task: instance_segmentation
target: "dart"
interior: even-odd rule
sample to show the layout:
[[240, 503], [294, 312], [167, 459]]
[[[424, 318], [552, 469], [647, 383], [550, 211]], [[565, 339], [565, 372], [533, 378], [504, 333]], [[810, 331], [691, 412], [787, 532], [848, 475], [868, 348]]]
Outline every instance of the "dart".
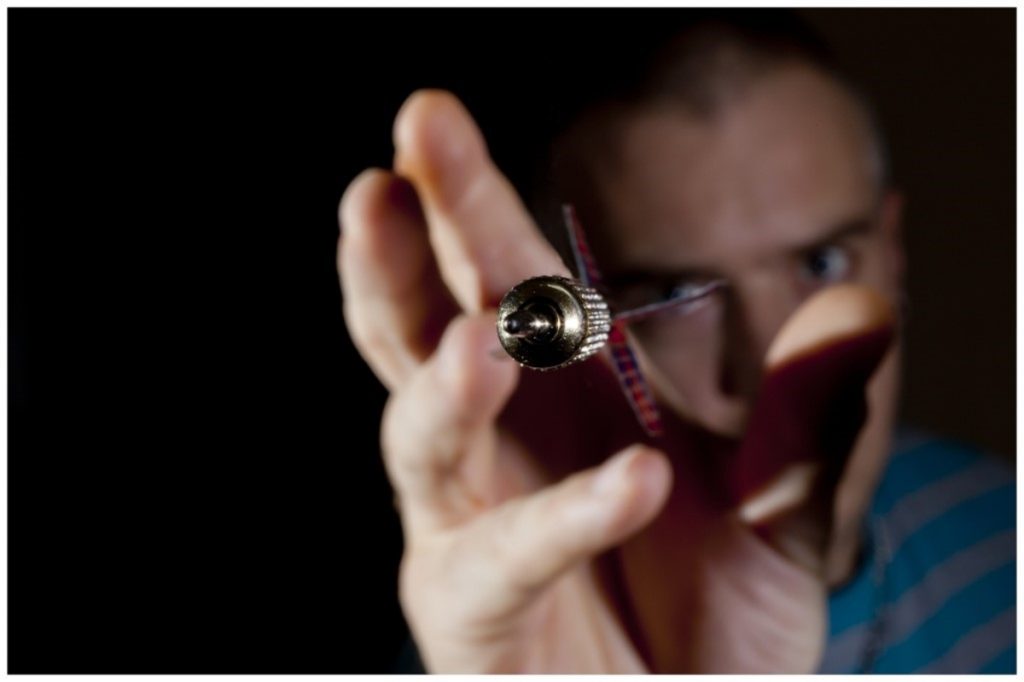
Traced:
[[564, 205], [563, 215], [579, 279], [556, 276], [543, 276], [527, 279], [509, 290], [499, 304], [497, 327], [499, 339], [506, 352], [524, 367], [541, 370], [559, 369], [589, 359], [606, 346], [610, 349], [612, 364], [616, 376], [639, 422], [649, 435], [658, 436], [662, 430], [660, 414], [629, 341], [625, 328], [627, 323], [679, 306], [690, 304], [714, 291], [722, 284], [716, 281], [695, 289], [687, 296], [653, 303], [629, 310], [612, 311], [600, 290], [602, 279], [573, 206]]

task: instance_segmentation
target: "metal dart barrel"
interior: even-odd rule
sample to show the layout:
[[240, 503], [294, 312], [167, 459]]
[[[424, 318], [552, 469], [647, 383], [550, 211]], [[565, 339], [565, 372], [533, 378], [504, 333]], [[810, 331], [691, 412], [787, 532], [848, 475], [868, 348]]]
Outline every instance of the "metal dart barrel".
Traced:
[[597, 291], [571, 279], [557, 276], [542, 276], [525, 280], [508, 291], [499, 305], [497, 328], [499, 339], [505, 351], [522, 365], [541, 370], [556, 369], [585, 359], [596, 353], [607, 341], [611, 325], [611, 317], [607, 303]]

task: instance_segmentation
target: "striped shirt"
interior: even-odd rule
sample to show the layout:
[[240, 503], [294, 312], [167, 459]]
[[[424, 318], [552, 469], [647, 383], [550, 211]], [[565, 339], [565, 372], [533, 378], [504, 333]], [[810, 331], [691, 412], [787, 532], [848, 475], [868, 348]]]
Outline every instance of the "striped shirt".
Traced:
[[866, 526], [866, 552], [853, 579], [829, 597], [829, 639], [820, 672], [828, 673], [876, 672], [881, 673], [1014, 673], [1016, 668], [1015, 482], [1011, 468], [963, 446], [906, 431], [900, 435], [872, 503]]

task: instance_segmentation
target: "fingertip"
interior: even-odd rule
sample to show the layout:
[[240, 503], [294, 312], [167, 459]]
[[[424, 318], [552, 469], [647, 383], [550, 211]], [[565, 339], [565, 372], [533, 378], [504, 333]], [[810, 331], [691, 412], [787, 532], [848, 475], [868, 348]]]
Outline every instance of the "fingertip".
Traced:
[[608, 461], [598, 470], [591, 488], [593, 495], [611, 511], [609, 533], [616, 538], [627, 536], [645, 525], [656, 516], [667, 500], [672, 487], [673, 477], [672, 467], [664, 453], [644, 445], [636, 444], [622, 451]]
[[415, 91], [404, 101], [396, 115], [392, 130], [393, 142], [397, 152], [415, 148], [419, 142], [434, 135], [443, 134], [451, 124], [466, 115], [465, 108], [454, 94], [446, 90], [423, 88]]
[[505, 358], [495, 359], [493, 351], [498, 342], [495, 316], [491, 314], [462, 315], [451, 323], [442, 338], [437, 367], [439, 378], [462, 413], [471, 414], [480, 419], [491, 419], [498, 413], [516, 386], [519, 375], [519, 365]]
[[432, 89], [423, 89], [415, 92], [406, 100], [396, 116], [392, 132], [395, 149], [395, 168], [401, 173], [431, 186], [440, 186], [442, 180], [450, 183], [468, 175], [484, 147], [482, 137], [477, 130], [469, 113], [457, 97], [448, 91]]
[[632, 521], [634, 528], [644, 526], [660, 512], [668, 498], [673, 484], [673, 472], [671, 464], [665, 454], [657, 450], [640, 445], [632, 465], [632, 473], [636, 490], [635, 499], [635, 508], [631, 511], [635, 515]]
[[421, 256], [415, 233], [426, 233], [421, 209], [415, 190], [409, 181], [383, 169], [371, 168], [364, 171], [352, 181], [344, 193], [339, 206], [339, 220], [340, 230], [338, 252], [339, 268], [344, 260], [361, 262], [396, 263], [406, 272], [414, 272]]
[[667, 499], [673, 483], [673, 470], [667, 456], [659, 450], [644, 446], [640, 446], [636, 467], [636, 478], [646, 500], [654, 511], [659, 510]]
[[765, 367], [771, 370], [818, 349], [839, 341], [891, 325], [895, 319], [893, 307], [881, 294], [866, 286], [855, 284], [842, 284], [826, 288], [809, 299], [787, 320], [771, 345], [765, 359]]
[[339, 203], [338, 210], [339, 227], [342, 234], [348, 235], [357, 233], [360, 227], [365, 224], [368, 218], [372, 219], [381, 204], [380, 198], [386, 194], [392, 176], [389, 172], [379, 168], [368, 168], [355, 177], [346, 188]]

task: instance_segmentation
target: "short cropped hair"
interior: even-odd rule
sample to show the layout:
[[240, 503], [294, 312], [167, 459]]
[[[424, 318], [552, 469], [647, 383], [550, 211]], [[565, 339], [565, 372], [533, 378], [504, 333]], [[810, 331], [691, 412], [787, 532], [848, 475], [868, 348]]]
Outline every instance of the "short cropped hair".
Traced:
[[820, 36], [797, 14], [789, 10], [679, 10], [675, 18], [617, 41], [599, 35], [595, 40], [607, 40], [607, 50], [589, 56], [585, 69], [576, 69], [568, 92], [563, 98], [563, 107], [539, 174], [535, 174], [532, 204], [542, 224], [551, 225], [559, 195], [565, 193], [565, 177], [578, 171], [572, 167], [570, 136], [582, 121], [607, 107], [636, 108], [651, 104], [670, 103], [699, 118], [713, 118], [732, 98], [763, 75], [787, 64], [805, 64], [825, 74], [843, 89], [860, 112], [871, 140], [871, 156], [880, 190], [889, 183], [889, 157], [884, 136], [871, 103]]

